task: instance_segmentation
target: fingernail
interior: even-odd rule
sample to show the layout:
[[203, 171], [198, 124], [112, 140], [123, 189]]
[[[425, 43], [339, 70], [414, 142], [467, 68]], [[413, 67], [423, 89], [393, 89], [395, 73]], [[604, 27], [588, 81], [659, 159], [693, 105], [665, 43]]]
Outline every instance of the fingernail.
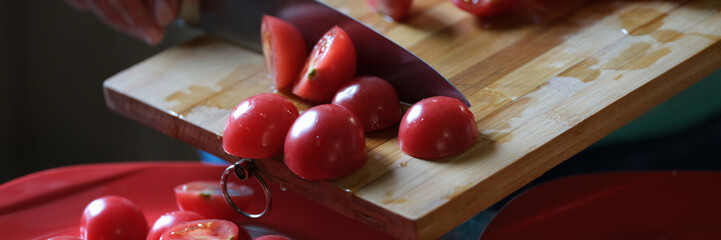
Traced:
[[168, 24], [174, 20], [173, 15], [169, 6], [165, 0], [157, 0], [155, 6], [155, 13], [156, 21], [157, 21], [159, 25], [164, 26]]
[[153, 27], [148, 27], [144, 29], [144, 34], [143, 38], [147, 45], [155, 45], [159, 43], [162, 38], [162, 33], [157, 29]]

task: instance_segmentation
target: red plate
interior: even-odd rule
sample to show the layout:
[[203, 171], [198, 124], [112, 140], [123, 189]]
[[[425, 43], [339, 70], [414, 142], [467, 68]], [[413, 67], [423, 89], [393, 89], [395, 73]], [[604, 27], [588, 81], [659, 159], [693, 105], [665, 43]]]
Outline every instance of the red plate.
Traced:
[[721, 239], [721, 171], [660, 171], [658, 172], [632, 172], [602, 173], [574, 176], [552, 181], [530, 189], [513, 200], [496, 215], [481, 236], [481, 240], [510, 239], [696, 239]]
[[[138, 204], [151, 224], [161, 215], [167, 212], [177, 210], [173, 189], [176, 185], [197, 180], [218, 180], [226, 166], [212, 165], [193, 162], [151, 162], [149, 163], [121, 163], [85, 165], [59, 168], [39, 172], [10, 181], [0, 186], [0, 231], [3, 239], [46, 239], [53, 236], [64, 235], [79, 236], [80, 217], [85, 206], [94, 199], [106, 195], [117, 195], [125, 197]], [[269, 183], [273, 198], [273, 207], [271, 213], [263, 219], [252, 222], [254, 226], [245, 226], [254, 237], [271, 233], [281, 233], [296, 239], [391, 239], [391, 237], [375, 229], [332, 211], [314, 202], [301, 197], [290, 191], [282, 191], [278, 185]], [[261, 189], [252, 179], [250, 185], [258, 194], [253, 205], [262, 207], [263, 201]]]

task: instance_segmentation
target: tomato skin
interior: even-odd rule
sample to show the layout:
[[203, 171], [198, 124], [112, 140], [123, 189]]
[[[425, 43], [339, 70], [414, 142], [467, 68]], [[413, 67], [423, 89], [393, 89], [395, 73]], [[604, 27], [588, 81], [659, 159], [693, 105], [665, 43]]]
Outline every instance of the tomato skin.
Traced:
[[413, 105], [405, 114], [402, 119], [399, 128], [399, 147], [407, 154], [417, 158], [426, 159], [432, 159], [444, 157], [458, 153], [464, 150], [474, 143], [478, 135], [478, 132], [474, 117], [468, 108], [457, 99], [443, 96], [438, 96], [422, 100]]
[[278, 18], [268, 15], [264, 15], [262, 19], [261, 32], [262, 45], [267, 67], [276, 89], [282, 89], [290, 87], [297, 78], [303, 66], [307, 53], [305, 42], [301, 34], [294, 26], [287, 22]]
[[330, 104], [316, 106], [304, 112], [295, 122], [288, 133], [285, 144], [284, 162], [290, 170], [302, 178], [310, 180], [327, 180], [336, 179], [350, 174], [361, 168], [367, 162], [367, 157], [364, 132], [360, 122], [355, 115], [344, 107]]
[[[180, 210], [191, 211], [199, 214], [205, 218], [212, 219], [219, 219], [233, 221], [242, 215], [231, 208], [223, 197], [221, 187], [219, 181], [195, 181], [176, 186], [174, 190], [177, 204]], [[232, 200], [239, 208], [244, 209], [249, 205], [255, 192], [249, 187], [228, 182], [228, 191]]]
[[399, 122], [402, 116], [402, 112], [399, 100], [394, 88], [391, 84], [381, 78], [370, 76], [361, 76], [352, 80], [342, 87], [336, 94], [331, 104], [343, 106], [355, 114], [361, 122], [365, 131], [368, 132], [384, 128]]
[[278, 235], [264, 235], [266, 236], [261, 236], [254, 239], [255, 240], [291, 240], [291, 239], [284, 236]]
[[372, 11], [382, 15], [387, 16], [391, 18], [396, 21], [400, 20], [406, 15], [412, 4], [412, 0], [365, 0], [368, 5]]
[[86, 206], [81, 219], [80, 231], [83, 239], [90, 240], [144, 240], [148, 231], [148, 224], [142, 212], [135, 203], [125, 198], [117, 196], [106, 196], [94, 200]]
[[258, 159], [270, 158], [280, 154], [283, 149], [284, 140], [288, 130], [299, 114], [297, 109], [293, 103], [284, 97], [276, 94], [268, 93], [263, 93], [251, 97], [240, 102], [231, 113], [227, 120], [223, 135], [223, 149], [230, 154], [240, 157]]
[[251, 240], [249, 233], [232, 222], [224, 220], [212, 219], [205, 219], [194, 221], [186, 222], [174, 225], [164, 232], [160, 238], [162, 240], [223, 240]]
[[170, 212], [163, 215], [156, 220], [148, 234], [145, 240], [159, 240], [161, 236], [166, 230], [175, 225], [180, 223], [204, 219], [204, 217], [197, 213], [189, 211], [173, 211], [175, 212]]
[[314, 47], [304, 66], [299, 79], [292, 89], [292, 93], [306, 100], [316, 103], [326, 103], [330, 102], [334, 95], [341, 86], [355, 75], [357, 64], [356, 52], [353, 44], [348, 34], [336, 25], [328, 31], [318, 42]]
[[451, 2], [459, 8], [474, 15], [482, 17], [488, 17], [497, 15], [505, 12], [509, 10], [517, 4], [519, 0], [451, 0]]

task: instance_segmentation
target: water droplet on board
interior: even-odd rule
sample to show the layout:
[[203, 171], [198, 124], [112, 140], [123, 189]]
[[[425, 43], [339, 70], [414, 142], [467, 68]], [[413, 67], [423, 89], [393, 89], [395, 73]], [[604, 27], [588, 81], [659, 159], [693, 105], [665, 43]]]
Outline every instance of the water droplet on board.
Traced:
[[660, 28], [663, 24], [663, 20], [667, 14], [651, 8], [636, 8], [627, 11], [623, 13], [619, 16], [621, 21], [622, 27], [621, 31], [625, 34], [634, 36], [645, 35], [655, 31]]

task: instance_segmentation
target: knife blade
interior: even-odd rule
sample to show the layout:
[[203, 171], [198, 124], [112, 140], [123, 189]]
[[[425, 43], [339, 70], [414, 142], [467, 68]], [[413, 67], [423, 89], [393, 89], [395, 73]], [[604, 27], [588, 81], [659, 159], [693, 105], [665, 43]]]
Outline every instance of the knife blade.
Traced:
[[201, 29], [206, 32], [220, 36], [256, 52], [262, 52], [260, 29], [263, 14], [275, 16], [292, 24], [301, 32], [309, 50], [330, 28], [337, 25], [347, 32], [354, 44], [357, 54], [358, 66], [357, 75], [373, 75], [383, 78], [393, 85], [401, 101], [408, 104], [412, 104], [422, 99], [434, 96], [446, 96], [455, 98], [470, 107], [468, 100], [448, 80], [422, 60], [407, 50], [393, 42], [374, 30], [325, 4], [314, 0], [182, 0], [180, 11], [180, 19], [184, 25]]

